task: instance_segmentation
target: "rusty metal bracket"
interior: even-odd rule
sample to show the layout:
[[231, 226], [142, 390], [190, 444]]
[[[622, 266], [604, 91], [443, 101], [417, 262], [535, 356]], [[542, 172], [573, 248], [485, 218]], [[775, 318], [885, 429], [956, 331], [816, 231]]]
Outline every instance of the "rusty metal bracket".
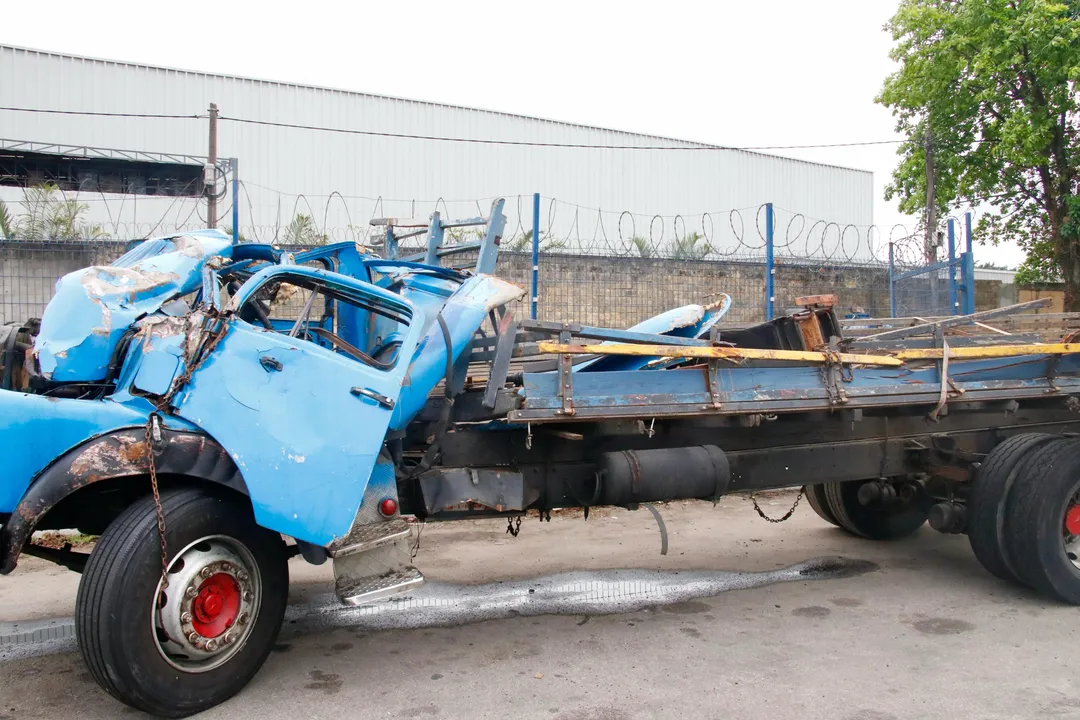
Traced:
[[482, 402], [483, 406], [491, 409], [495, 408], [498, 392], [506, 383], [511, 360], [515, 346], [518, 324], [514, 322], [512, 314], [508, 312], [501, 319], [498, 326], [498, 337], [495, 355], [493, 359]]
[[889, 459], [889, 443], [890, 439], [889, 428], [889, 419], [887, 415], [884, 418], [884, 430], [882, 456], [878, 474], [880, 479], [884, 480], [886, 476], [885, 474]]
[[[561, 415], [573, 416], [575, 412], [573, 397], [572, 374], [572, 356], [568, 353], [559, 354], [558, 370], [559, 390], [558, 394], [561, 402], [561, 407], [557, 412]], [[560, 344], [569, 345], [571, 340], [571, 332], [568, 325], [564, 325], [564, 329], [559, 334]]]
[[709, 359], [706, 370], [706, 382], [711, 402], [711, 408], [717, 410], [722, 409], [721, 394], [717, 376], [719, 365], [719, 361], [715, 359]]
[[826, 361], [821, 367], [822, 381], [827, 393], [831, 407], [848, 403], [848, 398], [843, 386], [843, 382], [852, 382], [853, 374], [850, 368], [845, 368], [839, 351], [838, 338], [832, 337], [823, 352], [826, 357]]
[[1046, 375], [1046, 379], [1050, 387], [1047, 394], [1057, 393], [1061, 391], [1060, 387], [1055, 382], [1057, 376], [1057, 372], [1061, 355], [1054, 354], [1049, 357], [1048, 362], [1048, 367]]

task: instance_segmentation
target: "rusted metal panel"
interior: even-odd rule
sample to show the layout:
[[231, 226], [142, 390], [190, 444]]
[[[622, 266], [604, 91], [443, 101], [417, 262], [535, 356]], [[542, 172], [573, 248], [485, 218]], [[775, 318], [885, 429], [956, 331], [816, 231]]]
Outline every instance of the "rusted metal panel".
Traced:
[[[0, 529], [0, 574], [10, 573], [15, 567], [22, 548], [42, 518], [65, 497], [86, 486], [116, 478], [149, 476], [149, 452], [143, 428], [118, 431], [93, 439], [61, 456], [38, 477], [16, 507], [9, 522]], [[218, 483], [247, 494], [247, 487], [236, 465], [226, 451], [210, 438], [197, 433], [166, 431], [161, 446], [155, 448], [154, 462], [157, 471], [161, 476], [182, 475]]]
[[539, 497], [539, 491], [534, 488], [527, 488], [522, 473], [500, 468], [437, 468], [424, 473], [418, 478], [428, 514], [437, 514], [441, 512], [470, 510], [477, 506], [493, 509], [499, 512], [522, 511]]

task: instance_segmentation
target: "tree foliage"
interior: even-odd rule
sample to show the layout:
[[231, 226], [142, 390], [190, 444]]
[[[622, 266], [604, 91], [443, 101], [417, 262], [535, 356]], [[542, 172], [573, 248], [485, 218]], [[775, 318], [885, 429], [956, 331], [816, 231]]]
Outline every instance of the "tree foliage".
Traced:
[[0, 199], [0, 239], [10, 239], [14, 237], [14, 232], [15, 220], [4, 201]]
[[291, 245], [324, 245], [328, 243], [329, 239], [327, 235], [321, 232], [311, 216], [298, 213], [284, 230], [282, 242]]
[[84, 216], [89, 209], [88, 205], [65, 196], [54, 183], [46, 184], [25, 188], [20, 203], [22, 212], [15, 217], [4, 203], [0, 201], [0, 237], [31, 241], [58, 240], [100, 239], [108, 237], [101, 225], [85, 221]]
[[978, 234], [992, 243], [1015, 240], [1029, 257], [1024, 266], [1040, 277], [1061, 277], [1066, 283], [1066, 309], [1080, 311], [1080, 133], [1080, 0], [903, 0], [887, 27], [896, 43], [891, 55], [901, 67], [886, 79], [877, 101], [891, 108], [906, 141], [899, 149], [900, 159], [885, 197], [899, 199], [902, 211], [917, 213], [926, 210], [925, 137], [931, 138], [935, 171], [936, 206], [940, 217], [953, 204], [982, 205], [990, 209], [979, 220]]

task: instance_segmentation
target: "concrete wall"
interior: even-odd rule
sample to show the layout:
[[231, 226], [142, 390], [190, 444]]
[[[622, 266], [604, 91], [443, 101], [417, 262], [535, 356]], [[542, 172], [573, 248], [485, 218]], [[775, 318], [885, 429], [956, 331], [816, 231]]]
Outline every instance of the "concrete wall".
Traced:
[[[540, 270], [539, 317], [543, 319], [613, 327], [627, 327], [673, 307], [712, 301], [720, 292], [732, 295], [733, 305], [727, 317], [728, 321], [742, 323], [763, 321], [765, 317], [765, 269], [763, 264], [740, 262], [686, 261], [646, 258], [610, 257], [586, 257], [550, 254], [541, 257]], [[888, 285], [884, 269], [859, 267], [824, 268], [777, 264], [775, 275], [776, 312], [784, 312], [799, 296], [832, 293], [838, 295], [841, 315], [854, 305], [874, 314], [888, 314]], [[501, 257], [498, 271], [502, 277], [528, 288], [531, 259], [528, 254], [506, 254]], [[528, 313], [527, 302], [516, 314]]]
[[1046, 284], [1048, 285], [1030, 286], [1023, 286], [1018, 289], [1018, 302], [1025, 302], [1045, 298], [1051, 298], [1051, 305], [1036, 311], [1042, 313], [1060, 313], [1064, 312], [1064, 292], [1063, 285], [1059, 284]]
[[[549, 254], [541, 256], [540, 271], [539, 314], [542, 319], [615, 327], [627, 327], [675, 306], [708, 302], [721, 293], [732, 295], [733, 305], [727, 317], [732, 322], [758, 322], [765, 318], [765, 273], [763, 264], [744, 262], [685, 261], [649, 258], [595, 257]], [[52, 294], [56, 280], [68, 272], [94, 264], [105, 264], [123, 252], [123, 243], [34, 243], [0, 242], [0, 322], [23, 321], [29, 317], [39, 317]], [[778, 264], [775, 272], [776, 312], [792, 306], [797, 296], [832, 293], [839, 295], [841, 315], [855, 305], [874, 315], [887, 315], [889, 305], [887, 277], [881, 268], [825, 268]], [[526, 253], [502, 253], [497, 274], [528, 289], [531, 279], [531, 256]], [[514, 307], [515, 316], [528, 317], [528, 299]]]

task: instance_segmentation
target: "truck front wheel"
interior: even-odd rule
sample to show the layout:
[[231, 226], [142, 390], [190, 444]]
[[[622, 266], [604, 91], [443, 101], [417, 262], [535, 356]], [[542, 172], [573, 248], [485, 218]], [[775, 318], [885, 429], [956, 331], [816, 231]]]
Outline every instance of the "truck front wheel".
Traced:
[[236, 498], [222, 497], [197, 487], [163, 491], [160, 498], [165, 520], [169, 570], [163, 577], [160, 545], [153, 499], [147, 496], [130, 506], [111, 524], [92, 553], [80, 583], [76, 607], [76, 631], [80, 650], [92, 676], [104, 690], [128, 705], [159, 716], [184, 717], [223, 702], [241, 690], [264, 663], [279, 632], [287, 600], [288, 584], [287, 556], [280, 536], [257, 526], [250, 507]]

